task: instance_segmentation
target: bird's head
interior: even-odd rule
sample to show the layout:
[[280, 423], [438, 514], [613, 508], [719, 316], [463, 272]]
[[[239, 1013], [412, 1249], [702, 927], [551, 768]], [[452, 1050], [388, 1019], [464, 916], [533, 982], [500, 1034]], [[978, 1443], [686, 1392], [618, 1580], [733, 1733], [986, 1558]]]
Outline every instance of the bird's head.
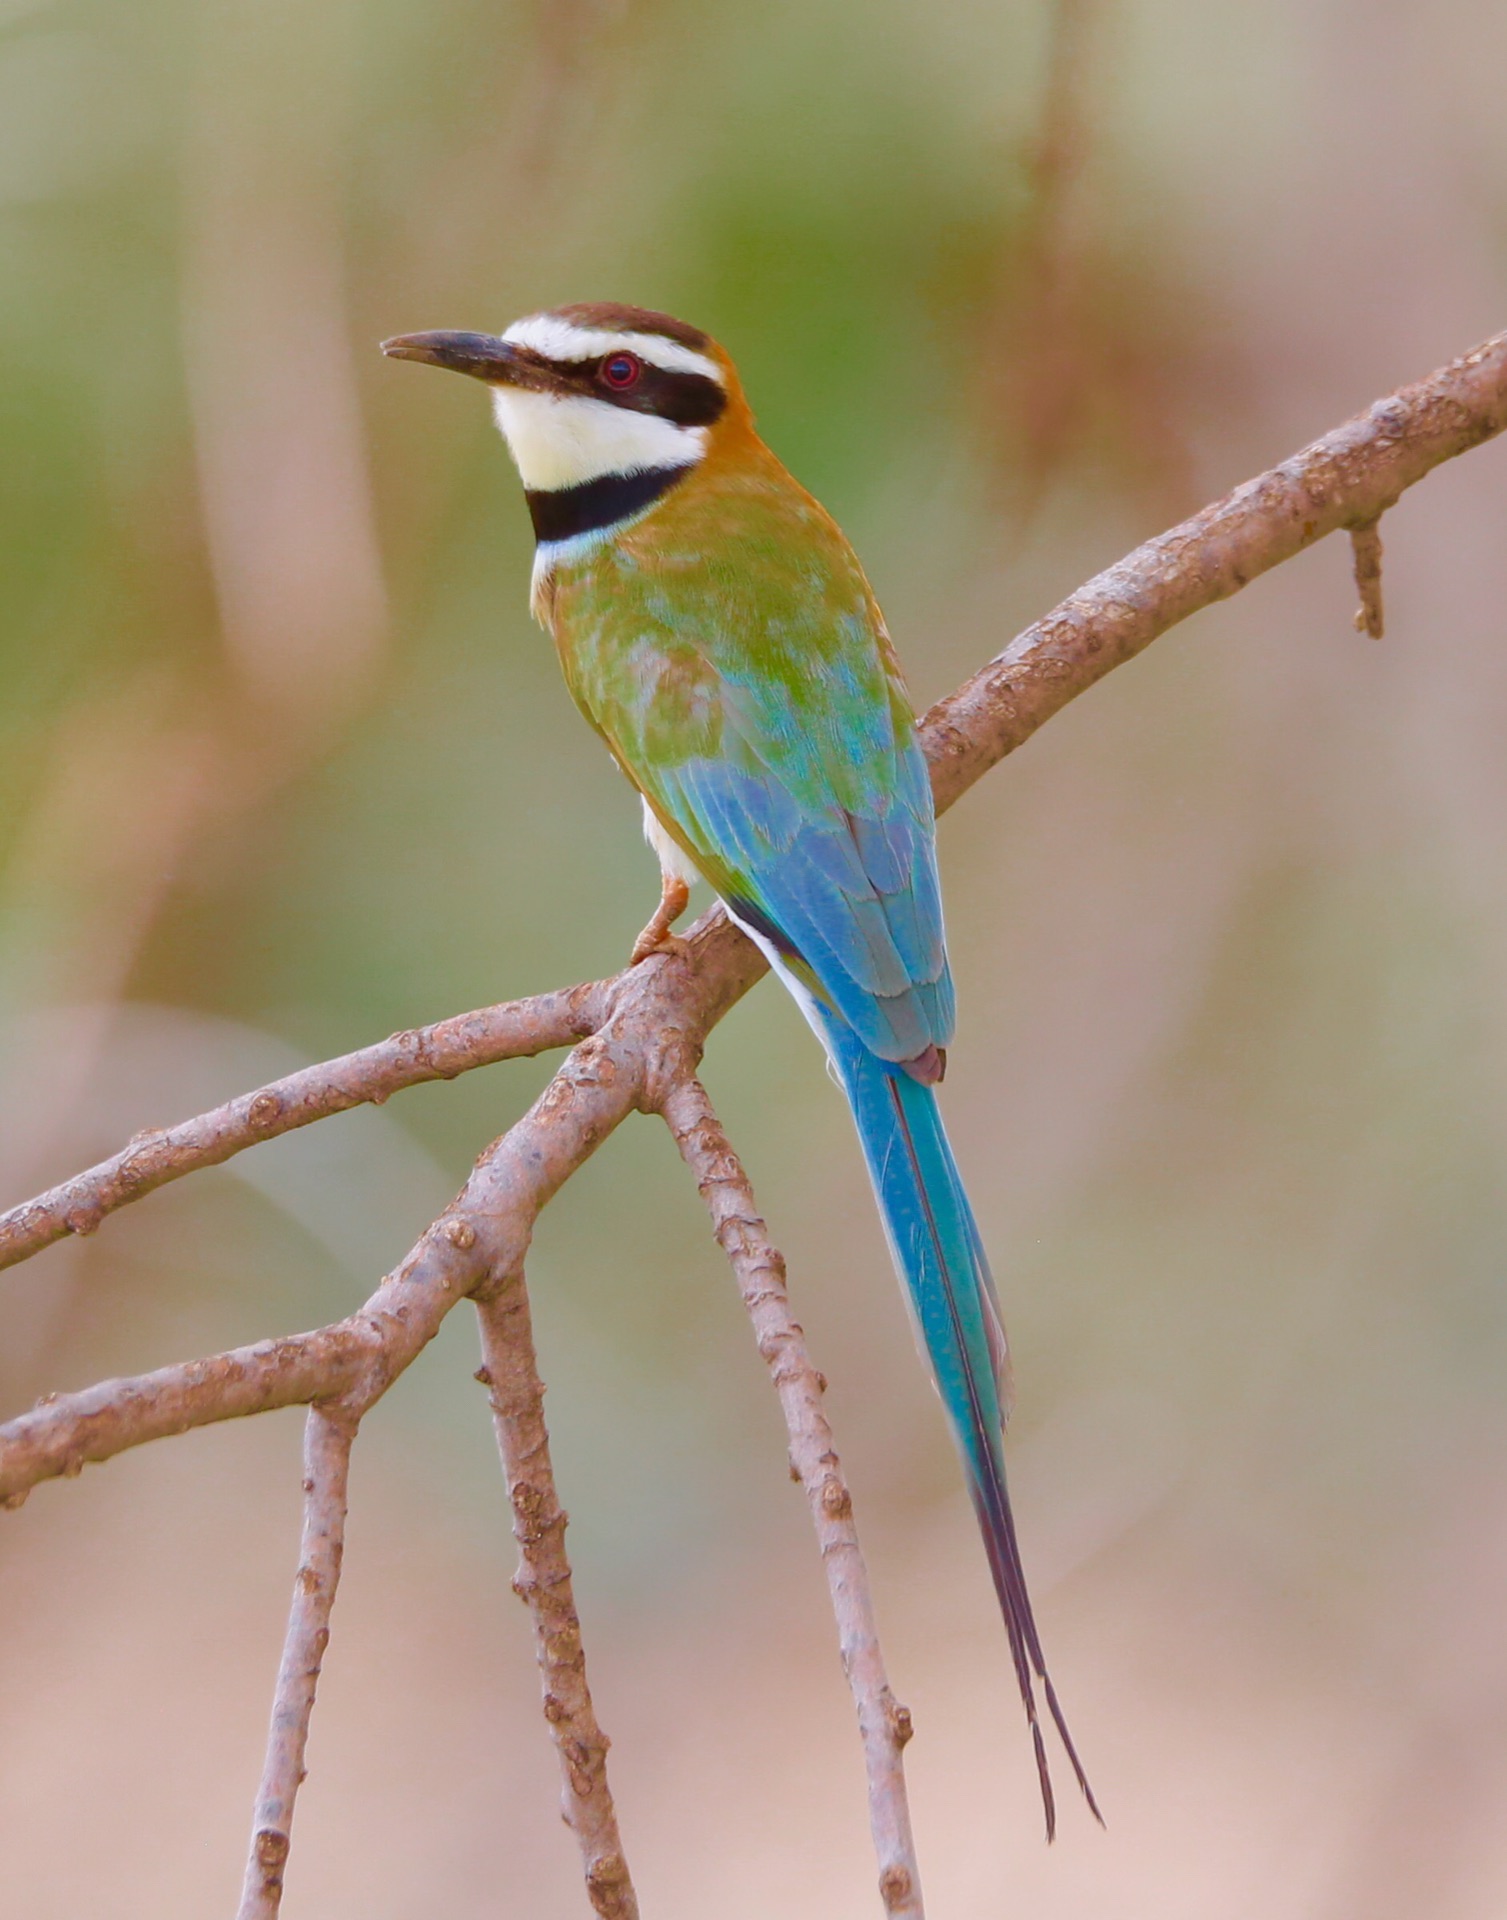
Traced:
[[468, 374], [490, 386], [495, 416], [521, 475], [542, 539], [552, 518], [563, 519], [559, 495], [578, 500], [577, 490], [593, 487], [606, 494], [614, 481], [685, 474], [749, 426], [749, 415], [733, 365], [723, 350], [698, 329], [659, 312], [612, 304], [577, 304], [519, 319], [499, 336], [461, 332], [430, 332], [399, 336], [382, 343], [388, 356], [418, 360]]

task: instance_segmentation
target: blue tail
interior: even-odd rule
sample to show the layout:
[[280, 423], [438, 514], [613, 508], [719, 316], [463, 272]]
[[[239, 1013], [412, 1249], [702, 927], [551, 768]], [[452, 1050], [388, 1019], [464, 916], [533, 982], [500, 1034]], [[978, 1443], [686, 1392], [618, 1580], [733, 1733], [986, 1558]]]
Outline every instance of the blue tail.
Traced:
[[1007, 1634], [1019, 1687], [1032, 1735], [1049, 1841], [1055, 1832], [1055, 1803], [1036, 1702], [1037, 1680], [1090, 1810], [1102, 1821], [1046, 1669], [1026, 1587], [1005, 1480], [1001, 1431], [1009, 1410], [1008, 1360], [997, 1298], [976, 1224], [946, 1136], [934, 1090], [866, 1049], [844, 1023], [824, 1020], [825, 1037], [849, 1101], [893, 1254], [965, 1468]]

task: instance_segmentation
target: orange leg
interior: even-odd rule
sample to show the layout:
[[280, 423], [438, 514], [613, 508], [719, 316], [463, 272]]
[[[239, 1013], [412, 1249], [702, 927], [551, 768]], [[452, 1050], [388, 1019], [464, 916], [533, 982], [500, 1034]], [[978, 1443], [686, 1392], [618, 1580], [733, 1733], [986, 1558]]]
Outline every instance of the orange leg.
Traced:
[[662, 888], [660, 904], [653, 916], [637, 937], [631, 954], [630, 965], [636, 965], [654, 953], [668, 949], [672, 944], [671, 928], [687, 907], [690, 892], [688, 884], [677, 876], [666, 873], [662, 875]]

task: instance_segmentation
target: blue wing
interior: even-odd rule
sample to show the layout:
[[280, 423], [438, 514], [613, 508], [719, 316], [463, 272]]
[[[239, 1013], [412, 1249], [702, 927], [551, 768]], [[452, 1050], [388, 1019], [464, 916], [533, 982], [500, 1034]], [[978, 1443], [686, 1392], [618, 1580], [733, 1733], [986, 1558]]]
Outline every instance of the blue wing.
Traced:
[[882, 1059], [902, 1062], [950, 1041], [954, 1017], [953, 989], [945, 952], [929, 781], [923, 757], [912, 741], [893, 758], [899, 778], [863, 812], [829, 803], [818, 810], [795, 798], [772, 770], [743, 753], [735, 760], [702, 758], [656, 770], [650, 802], [706, 868], [737, 914], [764, 935], [868, 1048]]

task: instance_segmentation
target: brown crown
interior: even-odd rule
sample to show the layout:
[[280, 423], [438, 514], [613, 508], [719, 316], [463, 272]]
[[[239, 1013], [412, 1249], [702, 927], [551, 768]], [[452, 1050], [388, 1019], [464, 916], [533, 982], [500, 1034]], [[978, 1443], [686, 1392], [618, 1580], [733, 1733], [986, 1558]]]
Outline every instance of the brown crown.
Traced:
[[662, 312], [614, 303], [577, 303], [554, 309], [553, 313], [563, 320], [590, 329], [610, 331], [627, 331], [659, 335], [692, 350], [705, 350], [710, 344], [707, 334]]

